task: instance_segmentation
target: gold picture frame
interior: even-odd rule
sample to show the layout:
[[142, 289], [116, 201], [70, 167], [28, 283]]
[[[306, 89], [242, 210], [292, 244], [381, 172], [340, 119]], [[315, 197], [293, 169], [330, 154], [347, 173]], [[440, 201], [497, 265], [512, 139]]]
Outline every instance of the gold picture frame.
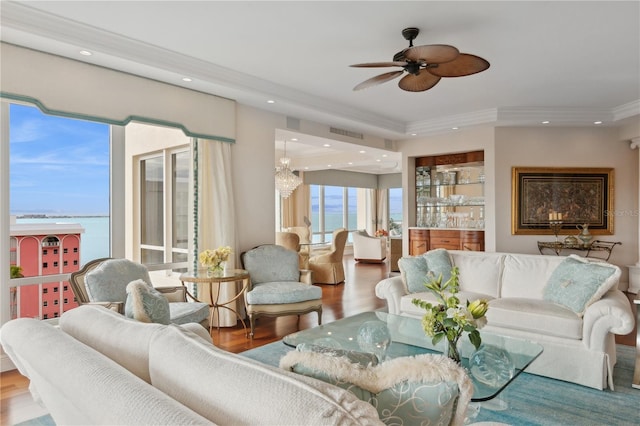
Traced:
[[577, 231], [577, 225], [588, 224], [590, 233], [596, 235], [612, 235], [614, 228], [614, 217], [613, 213], [614, 199], [614, 168], [556, 168], [512, 167], [512, 235], [550, 235], [554, 233], [549, 225], [550, 219], [561, 217], [560, 233], [565, 230]]

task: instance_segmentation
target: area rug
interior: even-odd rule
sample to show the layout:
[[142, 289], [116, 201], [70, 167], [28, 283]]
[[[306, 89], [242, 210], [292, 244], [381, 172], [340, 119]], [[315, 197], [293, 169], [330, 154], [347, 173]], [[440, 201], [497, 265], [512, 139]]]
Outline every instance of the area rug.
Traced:
[[[618, 361], [614, 369], [614, 391], [609, 390], [601, 391], [570, 383], [525, 373], [516, 378], [499, 397], [487, 403], [476, 404], [469, 410], [470, 422], [499, 422], [518, 426], [539, 425], [552, 426], [561, 425], [592, 426], [635, 425], [640, 424], [640, 390], [631, 387], [634, 366], [635, 348], [617, 344]], [[280, 341], [241, 353], [241, 355], [276, 367], [281, 357], [292, 349]]]

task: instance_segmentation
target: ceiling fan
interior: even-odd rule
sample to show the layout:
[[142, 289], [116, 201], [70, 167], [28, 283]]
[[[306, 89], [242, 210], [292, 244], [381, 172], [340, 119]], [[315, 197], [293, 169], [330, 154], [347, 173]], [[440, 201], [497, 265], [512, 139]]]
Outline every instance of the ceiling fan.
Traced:
[[406, 40], [409, 40], [409, 47], [395, 54], [392, 62], [363, 63], [351, 65], [351, 67], [377, 68], [382, 67], [402, 67], [402, 70], [393, 71], [378, 75], [355, 86], [353, 90], [360, 90], [386, 82], [407, 73], [398, 83], [399, 87], [405, 91], [416, 92], [425, 91], [433, 87], [440, 81], [441, 77], [457, 77], [470, 75], [481, 72], [489, 68], [489, 62], [478, 56], [465, 53], [460, 53], [458, 49], [449, 45], [440, 44], [413, 46], [413, 41], [419, 33], [419, 29], [411, 27], [403, 30], [402, 34]]

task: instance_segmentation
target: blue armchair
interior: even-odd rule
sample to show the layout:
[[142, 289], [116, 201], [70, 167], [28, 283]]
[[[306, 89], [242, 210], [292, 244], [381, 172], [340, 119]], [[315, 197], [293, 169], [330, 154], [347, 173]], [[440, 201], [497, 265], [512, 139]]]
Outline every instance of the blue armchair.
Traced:
[[299, 269], [298, 253], [278, 245], [262, 245], [241, 254], [241, 259], [244, 269], [250, 273], [250, 284], [245, 296], [247, 313], [250, 320], [250, 336], [254, 335], [256, 317], [265, 316], [275, 317], [289, 315], [300, 315], [314, 311], [318, 312], [318, 324], [321, 324], [322, 308], [322, 289], [312, 285], [311, 271]]

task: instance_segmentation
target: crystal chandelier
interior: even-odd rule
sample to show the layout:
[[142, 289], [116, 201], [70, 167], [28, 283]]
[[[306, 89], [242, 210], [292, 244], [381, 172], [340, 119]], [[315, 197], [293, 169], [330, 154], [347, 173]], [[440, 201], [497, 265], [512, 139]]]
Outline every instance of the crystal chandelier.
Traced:
[[277, 189], [283, 198], [288, 198], [295, 189], [302, 183], [302, 179], [298, 176], [294, 174], [290, 168], [291, 159], [286, 156], [286, 139], [284, 145], [284, 156], [280, 160], [280, 166], [276, 167], [275, 180], [276, 189]]

